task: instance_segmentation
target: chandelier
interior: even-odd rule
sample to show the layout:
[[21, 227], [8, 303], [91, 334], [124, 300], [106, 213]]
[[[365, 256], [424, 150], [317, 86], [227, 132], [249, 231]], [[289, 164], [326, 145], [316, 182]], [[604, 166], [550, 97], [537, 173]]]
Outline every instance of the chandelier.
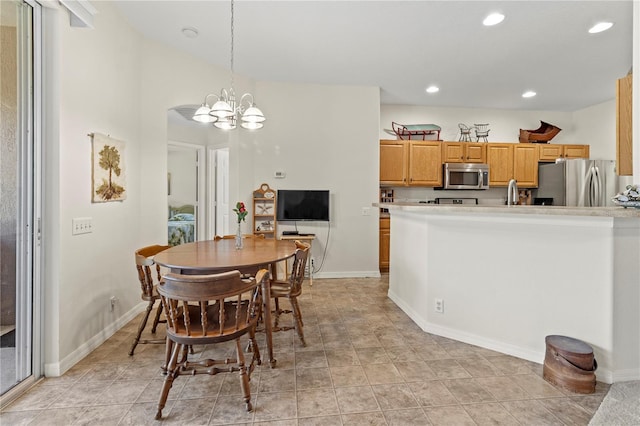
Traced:
[[[229, 90], [222, 88], [219, 94], [207, 94], [202, 104], [194, 114], [193, 120], [204, 123], [212, 123], [218, 128], [229, 130], [234, 130], [237, 126], [238, 116], [243, 128], [253, 130], [262, 128], [265, 117], [261, 110], [255, 104], [253, 95], [249, 93], [243, 94], [238, 101], [234, 89], [234, 0], [231, 0], [231, 47], [230, 56], [231, 86]], [[212, 105], [208, 103], [209, 98], [215, 98], [216, 100]]]

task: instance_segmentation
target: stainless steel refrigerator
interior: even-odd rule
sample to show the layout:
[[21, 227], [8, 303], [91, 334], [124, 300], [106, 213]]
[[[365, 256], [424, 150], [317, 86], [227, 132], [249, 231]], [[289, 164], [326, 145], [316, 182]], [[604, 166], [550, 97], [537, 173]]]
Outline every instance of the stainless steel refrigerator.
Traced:
[[554, 163], [539, 163], [539, 184], [537, 190], [533, 190], [534, 204], [540, 204], [568, 206], [613, 206], [612, 197], [616, 195], [619, 190], [619, 179], [616, 173], [615, 160], [568, 159]]

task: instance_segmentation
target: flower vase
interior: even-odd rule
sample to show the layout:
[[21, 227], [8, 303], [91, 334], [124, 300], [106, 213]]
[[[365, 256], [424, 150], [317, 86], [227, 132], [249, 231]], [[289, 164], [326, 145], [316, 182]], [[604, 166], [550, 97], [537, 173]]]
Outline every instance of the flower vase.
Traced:
[[235, 237], [235, 248], [238, 249], [238, 250], [243, 248], [243, 241], [241, 229], [241, 225], [242, 224], [238, 223], [237, 229]]

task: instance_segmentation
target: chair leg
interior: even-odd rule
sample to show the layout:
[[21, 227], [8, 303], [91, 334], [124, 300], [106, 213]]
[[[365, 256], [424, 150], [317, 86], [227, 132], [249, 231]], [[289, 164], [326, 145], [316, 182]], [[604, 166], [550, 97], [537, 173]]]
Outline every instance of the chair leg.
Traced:
[[250, 340], [249, 345], [253, 354], [253, 360], [259, 365], [261, 365], [261, 357], [260, 353], [255, 337], [255, 327], [249, 332]]
[[[169, 392], [172, 386], [173, 380], [177, 375], [178, 371], [177, 364], [178, 364], [177, 359], [184, 345], [174, 344], [171, 353], [171, 357], [168, 363], [167, 368], [167, 373], [165, 377], [160, 397], [158, 404], [158, 408], [155, 417], [156, 420], [160, 420], [162, 417], [162, 409], [165, 407]], [[169, 343], [167, 343], [167, 348], [169, 348]]]
[[295, 328], [302, 344], [302, 345], [306, 347], [306, 343], [304, 338], [303, 327], [303, 323], [300, 308], [296, 298], [294, 297], [289, 298], [292, 307], [292, 311], [296, 323]]
[[239, 337], [236, 340], [236, 345], [237, 361], [240, 372], [240, 379], [241, 385], [243, 392], [243, 396], [246, 406], [248, 412], [252, 410], [249, 380], [245, 366], [245, 361], [244, 356]]
[[156, 333], [156, 329], [159, 322], [160, 322], [160, 318], [163, 308], [162, 303], [160, 303], [158, 309], [157, 307], [156, 313], [151, 331], [154, 335]]
[[165, 363], [161, 368], [163, 375], [167, 373], [168, 368], [171, 358], [174, 343], [171, 339], [167, 338], [166, 340], [165, 351]]
[[149, 316], [154, 304], [154, 300], [152, 298], [149, 302], [145, 313], [139, 326], [136, 337], [135, 337], [128, 355], [133, 357], [134, 351], [140, 340], [140, 338], [148, 320]]
[[277, 298], [274, 298], [274, 304], [275, 308], [274, 315], [274, 322], [273, 327], [277, 329], [278, 327], [280, 314], [282, 313], [280, 309], [279, 302], [279, 298], [275, 297]]

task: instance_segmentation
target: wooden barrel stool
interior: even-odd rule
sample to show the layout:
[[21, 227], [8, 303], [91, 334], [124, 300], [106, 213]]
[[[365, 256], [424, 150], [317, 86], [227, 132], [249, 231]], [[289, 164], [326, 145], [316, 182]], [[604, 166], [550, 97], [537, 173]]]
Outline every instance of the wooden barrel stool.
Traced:
[[546, 351], [543, 369], [543, 376], [545, 380], [559, 387], [576, 393], [585, 394], [595, 393], [596, 378], [595, 373], [597, 367], [597, 363], [594, 357], [593, 350], [591, 346], [584, 342], [570, 337], [555, 335], [550, 335], [545, 338], [546, 346]]

